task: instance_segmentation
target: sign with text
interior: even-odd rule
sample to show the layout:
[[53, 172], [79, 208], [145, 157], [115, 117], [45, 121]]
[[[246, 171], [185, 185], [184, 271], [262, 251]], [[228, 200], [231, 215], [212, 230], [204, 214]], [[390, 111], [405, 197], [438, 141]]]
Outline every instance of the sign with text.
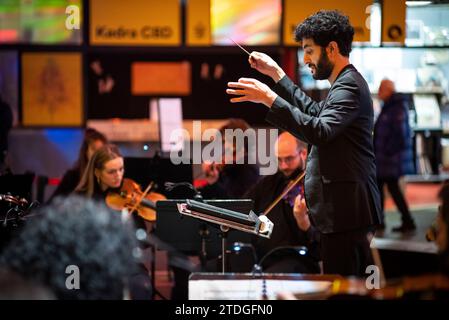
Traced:
[[186, 5], [186, 44], [192, 46], [209, 46], [211, 42], [210, 9], [211, 11], [210, 2], [212, 0], [189, 0]]
[[349, 17], [351, 25], [355, 28], [354, 42], [370, 42], [370, 36], [369, 23], [370, 13], [369, 6], [373, 4], [373, 0], [349, 0], [337, 2], [333, 0], [320, 0], [315, 2], [311, 1], [285, 0], [284, 3], [284, 22], [283, 43], [286, 45], [298, 45], [294, 39], [294, 33], [296, 26], [309, 16], [321, 10], [338, 10]]
[[179, 46], [181, 43], [180, 4], [180, 0], [129, 0], [125, 2], [117, 0], [90, 0], [90, 42], [94, 45], [138, 45]]

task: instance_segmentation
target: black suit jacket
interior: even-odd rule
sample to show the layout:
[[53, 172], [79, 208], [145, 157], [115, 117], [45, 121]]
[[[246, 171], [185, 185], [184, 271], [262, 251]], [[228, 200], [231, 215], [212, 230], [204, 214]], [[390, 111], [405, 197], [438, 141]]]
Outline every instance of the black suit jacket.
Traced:
[[380, 198], [376, 180], [375, 156], [373, 150], [373, 106], [368, 85], [361, 75], [351, 64], [342, 70], [333, 84], [325, 101], [315, 102], [302, 91], [286, 76], [275, 85], [274, 90], [278, 95], [267, 115], [267, 121], [280, 128], [288, 131], [311, 146], [307, 162], [305, 182], [305, 197], [313, 224], [323, 233], [332, 233], [359, 229], [380, 223]]

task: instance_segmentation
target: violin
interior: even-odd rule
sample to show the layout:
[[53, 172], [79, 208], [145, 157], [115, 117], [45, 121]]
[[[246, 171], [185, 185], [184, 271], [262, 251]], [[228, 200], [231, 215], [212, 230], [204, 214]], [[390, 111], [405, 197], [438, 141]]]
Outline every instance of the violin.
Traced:
[[289, 182], [289, 183], [281, 194], [266, 208], [262, 214], [266, 215], [278, 204], [280, 200], [284, 199], [289, 200], [291, 197], [294, 205], [294, 198], [301, 192], [303, 192], [301, 188], [297, 188], [298, 191], [294, 197], [290, 196], [290, 198], [288, 195], [291, 190], [296, 186], [298, 185], [300, 181], [304, 179], [306, 172], [305, 174], [305, 171], [299, 174], [295, 179]]
[[122, 210], [126, 208], [132, 214], [135, 210], [139, 216], [148, 221], [152, 222], [156, 221], [156, 202], [159, 200], [166, 200], [165, 196], [159, 193], [151, 192], [151, 190], [153, 183], [150, 184], [145, 191], [142, 191], [140, 185], [131, 179], [125, 178], [119, 191], [112, 191], [108, 193], [105, 200], [108, 207], [114, 210]]

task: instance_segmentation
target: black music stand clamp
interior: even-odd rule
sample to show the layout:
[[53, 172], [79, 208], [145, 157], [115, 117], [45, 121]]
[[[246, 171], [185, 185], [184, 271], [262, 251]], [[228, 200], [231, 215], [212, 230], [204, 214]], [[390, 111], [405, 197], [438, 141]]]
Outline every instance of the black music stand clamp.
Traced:
[[227, 236], [229, 229], [229, 227], [222, 225], [220, 225], [221, 246], [222, 252], [221, 258], [222, 262], [222, 273], [225, 273], [226, 259], [226, 252]]
[[199, 253], [199, 257], [202, 268], [205, 268], [207, 263], [207, 251], [206, 246], [207, 240], [209, 237], [210, 232], [209, 231], [206, 224], [205, 223], [200, 226], [198, 233], [201, 239], [201, 248]]
[[252, 210], [249, 214], [245, 214], [235, 211], [225, 209], [193, 200], [186, 200], [186, 203], [178, 203], [177, 205], [179, 213], [198, 219], [220, 225], [222, 244], [222, 273], [225, 273], [226, 253], [226, 244], [227, 234], [230, 228], [242, 231], [266, 238], [270, 238], [274, 225], [265, 215], [257, 216]]

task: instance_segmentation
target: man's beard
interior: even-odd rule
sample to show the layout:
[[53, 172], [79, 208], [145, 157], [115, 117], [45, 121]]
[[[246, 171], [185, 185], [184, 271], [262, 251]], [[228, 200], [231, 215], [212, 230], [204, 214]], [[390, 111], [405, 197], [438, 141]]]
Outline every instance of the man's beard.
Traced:
[[332, 64], [326, 54], [325, 48], [322, 48], [320, 56], [318, 63], [315, 67], [315, 73], [312, 75], [315, 80], [324, 80], [329, 78], [331, 74], [334, 67], [334, 64]]
[[287, 172], [282, 172], [283, 174], [284, 179], [288, 179], [287, 180], [294, 178], [299, 174], [303, 172], [305, 170], [304, 165], [305, 164], [301, 161], [299, 164], [299, 166], [288, 174], [285, 173]]

